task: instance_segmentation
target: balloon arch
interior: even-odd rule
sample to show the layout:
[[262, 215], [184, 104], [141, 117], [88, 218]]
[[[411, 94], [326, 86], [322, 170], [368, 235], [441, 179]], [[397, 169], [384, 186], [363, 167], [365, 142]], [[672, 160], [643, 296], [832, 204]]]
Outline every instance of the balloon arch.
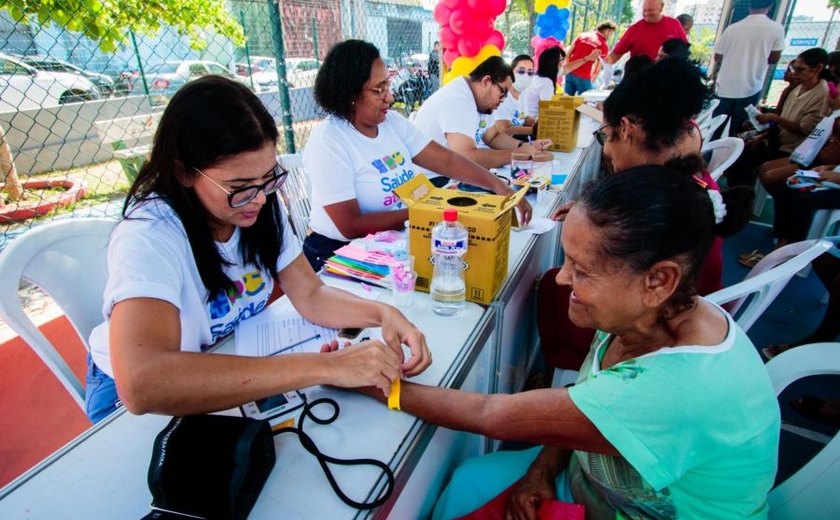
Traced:
[[[434, 18], [440, 26], [439, 38], [443, 51], [443, 61], [447, 69], [442, 82], [446, 83], [457, 77], [468, 75], [479, 64], [491, 56], [500, 56], [505, 44], [504, 35], [494, 27], [496, 18], [504, 12], [508, 0], [440, 0], [434, 10]], [[535, 11], [538, 15], [535, 22], [534, 33], [531, 44], [535, 51], [535, 60], [544, 49], [556, 46], [561, 46], [569, 28], [569, 8], [570, 0], [536, 0]]]

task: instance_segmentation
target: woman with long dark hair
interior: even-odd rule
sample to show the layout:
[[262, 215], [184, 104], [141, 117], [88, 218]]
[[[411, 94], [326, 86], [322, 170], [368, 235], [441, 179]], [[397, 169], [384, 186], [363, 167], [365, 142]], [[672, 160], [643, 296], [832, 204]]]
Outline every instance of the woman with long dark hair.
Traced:
[[523, 107], [527, 115], [531, 117], [537, 118], [539, 110], [539, 100], [550, 100], [555, 94], [557, 89], [557, 80], [560, 69], [565, 58], [565, 51], [559, 47], [553, 47], [543, 51], [538, 58], [537, 72], [531, 83], [521, 96]]
[[[388, 393], [391, 381], [401, 373], [420, 373], [432, 360], [422, 334], [396, 309], [324, 285], [309, 266], [292, 236], [276, 193], [288, 174], [276, 159], [277, 126], [259, 99], [239, 83], [217, 76], [206, 76], [183, 87], [171, 100], [161, 118], [149, 159], [130, 188], [122, 216], [111, 237], [108, 253], [109, 276], [104, 296], [104, 322], [92, 332], [86, 394], [87, 415], [96, 423], [116, 408], [118, 398], [133, 413], [195, 414], [221, 410], [294, 389], [325, 383], [341, 386], [375, 385]], [[277, 284], [301, 314], [312, 322], [329, 327], [381, 327], [390, 349], [371, 341], [333, 353], [288, 355], [264, 358], [201, 354], [206, 348], [233, 331], [238, 323], [264, 310]], [[409, 344], [413, 358], [402, 365], [401, 343]]]

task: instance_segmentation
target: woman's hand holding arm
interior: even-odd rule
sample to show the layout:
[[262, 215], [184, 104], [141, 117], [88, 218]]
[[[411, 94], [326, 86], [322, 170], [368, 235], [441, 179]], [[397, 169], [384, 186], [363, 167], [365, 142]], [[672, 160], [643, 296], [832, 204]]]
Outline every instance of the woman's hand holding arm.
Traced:
[[425, 336], [397, 309], [389, 305], [360, 298], [345, 291], [327, 286], [318, 278], [302, 254], [288, 266], [277, 274], [284, 291], [289, 297], [293, 305], [303, 317], [314, 323], [334, 328], [353, 327], [363, 328], [382, 327], [383, 338], [393, 352], [397, 353], [401, 362], [403, 357], [402, 344], [407, 345], [411, 353], [411, 358], [401, 366], [406, 375], [411, 376], [421, 373], [431, 364], [431, 354], [425, 340]]

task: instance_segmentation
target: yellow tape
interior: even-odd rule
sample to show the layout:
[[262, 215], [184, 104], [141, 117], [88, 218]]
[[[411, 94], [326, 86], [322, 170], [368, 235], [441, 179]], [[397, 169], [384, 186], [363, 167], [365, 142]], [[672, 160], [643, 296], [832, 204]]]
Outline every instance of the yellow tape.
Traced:
[[400, 411], [400, 400], [401, 384], [399, 376], [392, 382], [391, 389], [390, 393], [388, 397], [388, 408], [392, 410]]

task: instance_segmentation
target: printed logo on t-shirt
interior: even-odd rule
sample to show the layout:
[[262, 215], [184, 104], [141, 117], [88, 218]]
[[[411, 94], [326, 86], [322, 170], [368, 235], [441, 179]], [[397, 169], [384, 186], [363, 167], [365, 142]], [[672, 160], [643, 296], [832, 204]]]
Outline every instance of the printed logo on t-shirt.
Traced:
[[380, 183], [381, 189], [384, 194], [383, 203], [385, 207], [396, 205], [397, 208], [401, 208], [403, 204], [401, 200], [397, 195], [393, 194], [393, 190], [400, 186], [415, 176], [414, 170], [410, 168], [405, 168], [407, 162], [400, 151], [395, 151], [387, 156], [374, 160], [371, 164], [384, 176], [380, 178]]
[[219, 293], [208, 304], [211, 322], [211, 332], [214, 342], [219, 338], [232, 332], [239, 321], [247, 319], [263, 310], [270, 295], [267, 284], [260, 271], [253, 271], [244, 274], [241, 279], [234, 281], [234, 288], [224, 293]]
[[487, 130], [487, 120], [482, 118], [479, 123], [478, 127], [475, 134], [475, 139], [476, 145], [481, 145], [483, 137]]
[[512, 126], [523, 126], [525, 122], [526, 117], [523, 111], [519, 109], [515, 109], [512, 116], [511, 122]]

